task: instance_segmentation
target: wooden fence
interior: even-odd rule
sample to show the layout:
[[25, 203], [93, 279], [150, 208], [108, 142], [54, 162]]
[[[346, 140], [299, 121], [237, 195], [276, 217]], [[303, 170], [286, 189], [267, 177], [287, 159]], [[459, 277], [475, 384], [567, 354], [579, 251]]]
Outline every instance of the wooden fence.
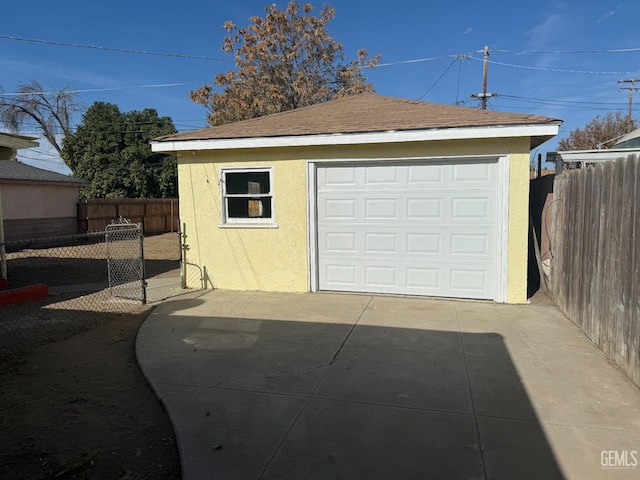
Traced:
[[564, 172], [556, 178], [554, 188], [554, 221], [552, 242], [551, 293], [558, 306], [604, 353], [640, 387], [640, 163], [635, 156], [613, 162], [597, 163], [596, 167]]
[[102, 199], [95, 198], [82, 200], [77, 204], [78, 233], [103, 231], [107, 225], [117, 218], [122, 217], [130, 220], [134, 223], [142, 223], [145, 233], [151, 234], [177, 231], [179, 212], [179, 199]]

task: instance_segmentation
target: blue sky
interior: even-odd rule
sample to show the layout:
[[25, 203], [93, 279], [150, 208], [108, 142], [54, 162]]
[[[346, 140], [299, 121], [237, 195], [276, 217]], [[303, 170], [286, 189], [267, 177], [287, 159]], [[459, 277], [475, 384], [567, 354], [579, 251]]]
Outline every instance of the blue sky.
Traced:
[[[349, 60], [361, 46], [381, 55], [383, 65], [365, 73], [379, 94], [449, 104], [478, 105], [469, 95], [482, 91], [482, 48], [488, 45], [490, 52], [488, 91], [499, 95], [488, 102], [491, 109], [543, 115], [564, 120], [559, 136], [534, 153], [554, 150], [558, 140], [596, 116], [612, 111], [627, 112], [628, 91], [618, 91], [618, 80], [640, 77], [640, 42], [636, 19], [640, 18], [640, 2], [611, 3], [591, 0], [578, 2], [546, 1], [524, 2], [496, 0], [490, 3], [451, 0], [440, 2], [397, 0], [393, 2], [336, 0], [331, 3], [337, 14], [328, 31], [342, 44]], [[21, 2], [3, 4], [3, 23], [0, 34], [0, 84], [6, 93], [14, 92], [19, 82], [34, 79], [47, 86], [86, 90], [78, 96], [87, 107], [97, 100], [115, 103], [124, 111], [155, 108], [159, 114], [172, 117], [179, 131], [205, 127], [206, 109], [189, 101], [188, 92], [211, 80], [216, 74], [234, 68], [230, 56], [226, 60], [208, 60], [138, 54], [28, 42], [7, 37], [196, 56], [226, 58], [220, 48], [224, 34], [222, 24], [228, 19], [243, 27], [251, 15], [262, 15], [268, 0], [205, 1], [189, 0], [183, 2], [114, 0], [107, 2], [68, 1], [56, 2], [33, 0], [27, 10]], [[20, 152], [19, 160], [43, 168], [64, 172], [64, 166], [42, 139], [40, 148]]]

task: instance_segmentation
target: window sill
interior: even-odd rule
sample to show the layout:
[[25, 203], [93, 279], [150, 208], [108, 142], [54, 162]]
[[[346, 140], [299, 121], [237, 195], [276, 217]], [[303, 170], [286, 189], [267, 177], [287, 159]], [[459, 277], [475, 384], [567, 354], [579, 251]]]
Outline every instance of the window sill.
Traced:
[[279, 228], [278, 224], [272, 223], [228, 223], [224, 224], [219, 224], [217, 228], [230, 229], [228, 228], [235, 229], [233, 228], [245, 229], [249, 228], [258, 229], [275, 229]]

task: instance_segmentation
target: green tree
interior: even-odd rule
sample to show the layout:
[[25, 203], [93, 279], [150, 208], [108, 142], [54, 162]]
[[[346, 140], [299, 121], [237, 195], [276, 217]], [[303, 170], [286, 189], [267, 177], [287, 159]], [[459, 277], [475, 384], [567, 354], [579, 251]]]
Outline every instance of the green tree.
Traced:
[[559, 151], [582, 150], [607, 149], [612, 147], [620, 137], [628, 133], [637, 128], [637, 122], [628, 116], [624, 116], [619, 112], [613, 113], [609, 112], [603, 117], [596, 116], [582, 128], [578, 128], [570, 132], [569, 136], [559, 141], [558, 146]]
[[75, 99], [77, 94], [66, 87], [46, 91], [40, 83], [35, 80], [19, 84], [14, 94], [6, 94], [0, 87], [0, 120], [6, 127], [15, 132], [22, 128], [28, 123], [34, 123], [36, 128], [60, 155], [62, 151], [61, 139], [72, 132], [72, 122], [75, 116], [83, 110], [83, 106]]
[[152, 152], [149, 141], [156, 137], [177, 132], [170, 117], [159, 117], [155, 109], [145, 109], [141, 111], [121, 112], [117, 105], [97, 101], [86, 112], [75, 133], [67, 135], [63, 141], [62, 157], [75, 175], [86, 180], [91, 184], [82, 191], [83, 197], [112, 198], [156, 198], [177, 196], [177, 160], [175, 156]]
[[335, 16], [335, 10], [327, 4], [323, 6], [318, 17], [312, 15], [313, 5], [290, 1], [283, 12], [274, 4], [265, 7], [266, 17], [250, 16], [251, 25], [239, 29], [231, 20], [225, 23], [224, 28], [227, 32], [221, 50], [234, 56], [237, 69], [216, 75], [212, 85], [208, 84], [197, 90], [190, 92], [190, 98], [195, 102], [203, 105], [209, 110], [208, 121], [212, 126], [289, 110], [322, 102], [335, 98], [374, 90], [373, 86], [366, 82], [363, 72], [364, 67], [373, 67], [379, 63], [379, 55], [369, 59], [366, 49], [357, 50], [356, 59], [346, 63], [342, 45], [331, 37], [326, 30], [328, 24]]

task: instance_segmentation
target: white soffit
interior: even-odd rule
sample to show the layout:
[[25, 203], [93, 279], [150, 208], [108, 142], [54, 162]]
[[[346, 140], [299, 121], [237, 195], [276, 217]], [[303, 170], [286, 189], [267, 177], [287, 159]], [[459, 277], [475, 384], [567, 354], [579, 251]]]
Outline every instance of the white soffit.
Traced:
[[161, 152], [240, 149], [279, 147], [308, 146], [349, 145], [387, 143], [400, 143], [424, 141], [476, 139], [547, 136], [552, 137], [558, 134], [560, 123], [539, 125], [499, 126], [454, 128], [358, 133], [308, 135], [217, 139], [193, 140], [158, 141], [151, 141], [152, 152]]

